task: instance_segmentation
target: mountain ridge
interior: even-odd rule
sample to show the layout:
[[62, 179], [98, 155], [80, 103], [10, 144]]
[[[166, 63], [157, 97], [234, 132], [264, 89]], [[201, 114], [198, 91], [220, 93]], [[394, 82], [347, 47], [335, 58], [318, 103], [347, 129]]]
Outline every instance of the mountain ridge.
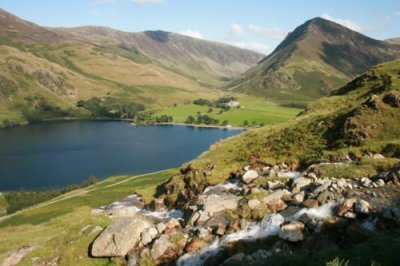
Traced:
[[272, 53], [260, 61], [258, 65], [247, 71], [231, 84], [230, 88], [234, 91], [243, 91], [248, 93], [266, 96], [279, 100], [283, 98], [301, 101], [309, 101], [328, 94], [331, 90], [344, 84], [376, 64], [400, 58], [400, 50], [398, 46], [370, 38], [336, 23], [318, 17], [307, 21], [290, 33]]

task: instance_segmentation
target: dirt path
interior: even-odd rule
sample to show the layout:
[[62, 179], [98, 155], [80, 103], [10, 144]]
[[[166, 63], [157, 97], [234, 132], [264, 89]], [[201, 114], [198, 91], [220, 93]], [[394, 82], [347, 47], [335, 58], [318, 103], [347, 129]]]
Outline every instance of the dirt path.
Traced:
[[[0, 218], [0, 222], [19, 214], [21, 214], [27, 211], [39, 208], [46, 206], [65, 200], [75, 197], [83, 195], [93, 191], [99, 190], [116, 186], [137, 178], [161, 173], [169, 170], [168, 168], [167, 170], [163, 170], [144, 174], [140, 175], [133, 176], [107, 186], [99, 188], [92, 188], [95, 186], [99, 184], [101, 184], [101, 182], [98, 183], [83, 189], [76, 190], [60, 196], [56, 198], [46, 202], [37, 204], [37, 205], [23, 209], [11, 214], [1, 217]], [[102, 181], [103, 182], [107, 180]]]

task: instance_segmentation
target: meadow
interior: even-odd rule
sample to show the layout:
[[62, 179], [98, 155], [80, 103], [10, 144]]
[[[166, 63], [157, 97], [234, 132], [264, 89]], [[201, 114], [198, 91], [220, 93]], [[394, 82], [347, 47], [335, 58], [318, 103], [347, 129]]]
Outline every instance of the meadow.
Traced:
[[170, 178], [177, 173], [176, 168], [138, 176], [120, 176], [112, 177], [84, 189], [78, 189], [42, 204], [37, 205], [18, 212], [12, 215], [0, 218], [0, 261], [9, 253], [26, 245], [37, 246], [40, 247], [24, 259], [20, 265], [32, 265], [32, 258], [39, 257], [46, 263], [58, 257], [58, 265], [120, 265], [120, 259], [94, 259], [89, 257], [88, 250], [90, 244], [100, 231], [94, 229], [99, 226], [103, 228], [111, 222], [107, 216], [89, 214], [91, 209], [112, 203], [134, 193], [138, 193], [144, 197], [145, 202], [149, 203], [157, 191], [157, 186]]
[[249, 126], [257, 126], [268, 125], [287, 121], [297, 115], [302, 109], [289, 107], [283, 107], [271, 102], [267, 101], [264, 99], [251, 96], [244, 96], [237, 98], [241, 105], [240, 108], [232, 108], [227, 111], [225, 111], [219, 108], [212, 108], [212, 112], [208, 106], [203, 106], [192, 104], [179, 104], [175, 106], [155, 112], [153, 116], [158, 117], [164, 115], [173, 116], [173, 123], [184, 123], [189, 115], [196, 117], [199, 113], [204, 114], [219, 120], [219, 124], [223, 124], [223, 121], [227, 121], [229, 125], [236, 126], [244, 126], [246, 120]]

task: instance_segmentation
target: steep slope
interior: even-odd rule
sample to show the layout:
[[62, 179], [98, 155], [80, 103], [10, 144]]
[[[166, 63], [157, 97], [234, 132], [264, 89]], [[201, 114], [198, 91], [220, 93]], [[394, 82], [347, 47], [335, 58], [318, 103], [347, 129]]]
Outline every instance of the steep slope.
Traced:
[[[93, 27], [87, 27], [75, 29], [57, 29], [45, 28], [23, 20], [5, 11], [0, 9], [0, 56], [2, 60], [0, 66], [0, 127], [30, 121], [75, 116], [87, 116], [88, 112], [75, 106], [79, 100], [86, 100], [95, 96], [117, 102], [121, 99], [126, 105], [141, 104], [148, 108], [161, 108], [199, 98], [213, 98], [222, 94], [216, 87], [256, 63], [262, 56], [256, 53], [225, 45], [195, 39], [171, 33], [157, 32], [133, 33], [125, 33], [110, 29]], [[29, 117], [29, 113], [36, 113], [35, 117]], [[169, 40], [164, 40], [162, 35]]]
[[258, 65], [247, 72], [232, 84], [233, 90], [244, 91], [248, 93], [266, 96], [279, 100], [299, 101], [312, 100], [328, 94], [333, 89], [343, 85], [357, 75], [362, 73], [376, 64], [400, 58], [400, 50], [399, 46], [372, 39], [333, 22], [320, 18], [314, 18], [301, 25], [288, 35], [275, 51], [261, 61]]
[[238, 74], [246, 71], [264, 57], [260, 54], [223, 44], [193, 38], [173, 33], [161, 31], [149, 31], [134, 33], [124, 32], [102, 27], [79, 27], [81, 28], [59, 30], [59, 32], [65, 32], [73, 34], [80, 37], [84, 37], [105, 48], [117, 47], [133, 53], [142, 54], [166, 68], [178, 73], [196, 80], [202, 83], [209, 83], [216, 86], [221, 81], [228, 80]]
[[[400, 144], [399, 140], [400, 132], [400, 61], [393, 61], [376, 66], [371, 70], [353, 80], [345, 86], [332, 92], [328, 97], [324, 97], [312, 104], [293, 121], [285, 125], [269, 126], [256, 130], [252, 130], [239, 136], [215, 145], [212, 149], [191, 163], [200, 170], [210, 163], [217, 165], [217, 169], [210, 178], [211, 183], [218, 182], [228, 177], [230, 172], [234, 172], [244, 165], [264, 163], [272, 164], [285, 162], [297, 166], [306, 167], [313, 163], [327, 161], [337, 161], [348, 156], [358, 160], [372, 153], [382, 153], [388, 157], [400, 158]], [[360, 173], [366, 175], [365, 171]]]

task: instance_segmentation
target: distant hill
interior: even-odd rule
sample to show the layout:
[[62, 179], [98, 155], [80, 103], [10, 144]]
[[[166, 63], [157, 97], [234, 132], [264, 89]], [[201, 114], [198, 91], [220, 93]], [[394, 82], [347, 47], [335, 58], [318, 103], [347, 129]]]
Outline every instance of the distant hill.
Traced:
[[148, 108], [159, 108], [200, 98], [212, 98], [222, 94], [219, 87], [257, 63], [263, 56], [258, 53], [223, 44], [192, 38], [173, 33], [158, 31], [150, 31], [138, 33], [129, 33], [101, 27], [85, 27], [69, 29], [47, 28], [28, 22], [0, 9], [0, 57], [2, 61], [0, 65], [0, 126], [40, 119], [75, 116], [79, 114], [88, 115], [84, 109], [75, 107], [78, 100], [87, 100], [94, 96], [110, 99], [114, 107], [122, 99], [124, 105], [140, 104]]
[[400, 45], [400, 38], [392, 38], [384, 40], [389, 43], [394, 44]]
[[266, 96], [277, 100], [296, 101], [304, 101], [313, 100], [328, 94], [335, 88], [343, 85], [356, 76], [364, 72], [376, 64], [400, 58], [400, 47], [386, 42], [372, 39], [333, 22], [320, 18], [313, 18], [291, 32], [273, 52], [231, 84], [231, 88], [236, 91], [242, 91], [252, 94]]

